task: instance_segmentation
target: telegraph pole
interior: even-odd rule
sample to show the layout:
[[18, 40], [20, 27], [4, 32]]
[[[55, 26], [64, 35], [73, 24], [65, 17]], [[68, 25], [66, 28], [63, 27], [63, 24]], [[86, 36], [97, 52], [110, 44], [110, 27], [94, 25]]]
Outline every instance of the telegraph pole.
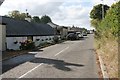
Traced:
[[104, 11], [104, 0], [100, 0], [102, 1], [102, 19], [104, 19], [104, 14], [105, 16]]
[[[100, 0], [102, 1], [102, 19], [104, 19], [105, 15], [104, 4], [104, 0]], [[113, 0], [117, 2], [119, 0]]]

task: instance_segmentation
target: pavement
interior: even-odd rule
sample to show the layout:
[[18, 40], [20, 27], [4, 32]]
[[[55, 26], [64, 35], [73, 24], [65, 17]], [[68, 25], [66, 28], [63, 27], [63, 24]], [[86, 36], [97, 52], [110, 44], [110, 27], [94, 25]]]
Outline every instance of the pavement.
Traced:
[[68, 41], [58, 44], [48, 47], [42, 49], [38, 51], [30, 52], [27, 54], [25, 54], [9, 59], [2, 62], [3, 73], [2, 74], [2, 78], [18, 78], [18, 80], [22, 78], [99, 78], [98, 71], [98, 66], [96, 62], [96, 56], [94, 50], [94, 36], [95, 35], [91, 34], [87, 36], [82, 40], [70, 41]]

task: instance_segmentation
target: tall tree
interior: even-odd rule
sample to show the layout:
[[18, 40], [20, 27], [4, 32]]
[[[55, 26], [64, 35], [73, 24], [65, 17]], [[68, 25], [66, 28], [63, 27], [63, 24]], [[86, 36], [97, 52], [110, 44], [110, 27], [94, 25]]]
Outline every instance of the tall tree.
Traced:
[[102, 13], [103, 10], [101, 9], [104, 9], [104, 18], [106, 15], [107, 11], [109, 8], [109, 6], [101, 4], [97, 4], [99, 5], [94, 6], [90, 13], [90, 18], [92, 19], [91, 22], [91, 26], [93, 26], [96, 30], [96, 35], [100, 37], [101, 33], [100, 34], [101, 30], [100, 32], [101, 27], [99, 26], [102, 20], [103, 12]]
[[6, 16], [20, 20], [25, 20], [26, 17], [30, 17], [31, 19], [31, 15], [30, 15], [26, 13], [21, 13], [21, 12], [17, 10], [12, 10], [14, 11], [10, 11], [8, 14], [7, 16], [6, 14]]
[[94, 6], [90, 13], [90, 17], [91, 19], [95, 19], [102, 20], [102, 12], [103, 14], [102, 10], [102, 6], [104, 9], [104, 15], [106, 15], [106, 13], [109, 8], [109, 6], [107, 5], [99, 4], [95, 6]]
[[46, 16], [42, 16], [41, 19], [41, 23], [48, 24], [46, 23], [52, 22], [51, 18], [49, 16], [45, 15]]
[[27, 16], [26, 13], [21, 13], [19, 16], [21, 17], [18, 19], [22, 20], [25, 20], [26, 16]]
[[[117, 3], [112, 5], [110, 9], [108, 11], [105, 18], [104, 17], [104, 21], [103, 19], [100, 25], [101, 31], [105, 33], [103, 35], [108, 35], [106, 36], [110, 35], [111, 37], [110, 32], [112, 35], [113, 36], [118, 37], [118, 35], [120, 24], [120, 1], [118, 2]], [[107, 33], [108, 34], [106, 34], [106, 33]]]
[[32, 20], [34, 22], [40, 23], [41, 21], [39, 17], [38, 16], [34, 16]]
[[20, 17], [20, 12], [17, 10], [13, 10], [15, 11], [10, 11], [8, 14], [8, 16], [12, 18], [19, 19]]

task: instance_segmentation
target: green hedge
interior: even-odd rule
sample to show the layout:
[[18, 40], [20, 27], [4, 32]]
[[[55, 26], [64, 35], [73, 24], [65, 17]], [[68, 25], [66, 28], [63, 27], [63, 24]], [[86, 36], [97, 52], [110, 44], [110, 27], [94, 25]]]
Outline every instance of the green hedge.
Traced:
[[119, 29], [118, 28], [120, 27], [119, 20], [120, 16], [119, 12], [120, 10], [119, 5], [120, 7], [120, 2], [117, 3], [112, 5], [110, 9], [108, 11], [106, 17], [105, 15], [105, 20], [104, 18], [100, 24], [100, 28], [103, 35], [108, 34], [106, 35], [110, 35], [107, 33], [111, 33], [114, 37], [118, 37], [118, 31]]

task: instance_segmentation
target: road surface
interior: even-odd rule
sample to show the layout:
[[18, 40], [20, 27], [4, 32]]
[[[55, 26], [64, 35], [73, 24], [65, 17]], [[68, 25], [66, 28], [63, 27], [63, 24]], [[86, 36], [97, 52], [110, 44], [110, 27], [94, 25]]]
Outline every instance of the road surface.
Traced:
[[17, 79], [26, 78], [98, 78], [98, 67], [96, 63], [96, 58], [93, 45], [94, 41], [94, 35], [92, 34], [90, 34], [82, 40], [72, 41], [67, 41], [63, 43], [54, 45], [49, 47], [44, 48], [38, 51], [32, 52], [28, 52], [30, 53], [26, 54], [7, 60], [3, 61], [3, 73], [2, 77], [5, 78], [19, 78]]

